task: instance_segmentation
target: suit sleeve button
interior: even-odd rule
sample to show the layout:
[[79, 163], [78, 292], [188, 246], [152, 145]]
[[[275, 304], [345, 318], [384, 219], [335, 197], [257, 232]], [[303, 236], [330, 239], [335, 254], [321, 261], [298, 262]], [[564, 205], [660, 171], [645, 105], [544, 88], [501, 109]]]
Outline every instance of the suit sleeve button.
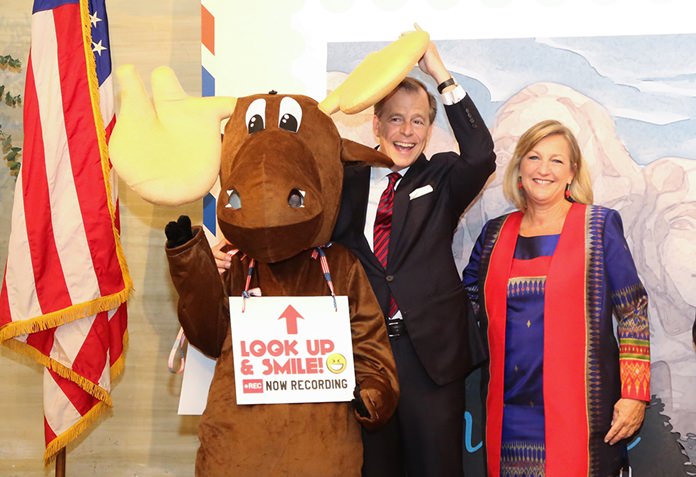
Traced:
[[388, 275], [384, 278], [386, 278], [386, 281], [390, 283], [393, 282], [394, 278], [394, 276], [392, 275]]

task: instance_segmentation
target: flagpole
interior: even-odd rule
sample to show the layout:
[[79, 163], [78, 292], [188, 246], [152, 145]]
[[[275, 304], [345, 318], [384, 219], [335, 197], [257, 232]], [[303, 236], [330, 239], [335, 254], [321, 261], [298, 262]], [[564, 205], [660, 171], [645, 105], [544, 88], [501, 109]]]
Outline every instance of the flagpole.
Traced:
[[55, 477], [65, 477], [66, 465], [66, 448], [62, 447], [56, 456]]

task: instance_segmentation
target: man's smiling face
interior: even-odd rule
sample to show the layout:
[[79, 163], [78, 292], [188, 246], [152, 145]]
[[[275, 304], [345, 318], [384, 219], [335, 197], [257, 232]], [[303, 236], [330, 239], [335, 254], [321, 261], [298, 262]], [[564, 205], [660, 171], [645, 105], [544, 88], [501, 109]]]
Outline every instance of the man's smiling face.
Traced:
[[427, 95], [424, 90], [410, 91], [401, 88], [387, 100], [379, 117], [373, 116], [373, 131], [380, 143], [380, 151], [390, 157], [394, 163], [392, 170], [397, 171], [412, 165], [424, 149], [430, 137], [432, 130], [432, 125], [429, 120], [429, 104]]

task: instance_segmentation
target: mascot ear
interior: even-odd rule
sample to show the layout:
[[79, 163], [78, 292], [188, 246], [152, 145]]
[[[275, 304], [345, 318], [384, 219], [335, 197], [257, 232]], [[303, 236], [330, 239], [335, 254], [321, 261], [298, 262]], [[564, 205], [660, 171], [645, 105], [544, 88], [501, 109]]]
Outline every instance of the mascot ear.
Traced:
[[400, 38], [379, 51], [369, 54], [351, 73], [342, 84], [328, 95], [319, 105], [319, 109], [329, 115], [339, 110], [348, 114], [358, 113], [373, 105], [392, 91], [411, 70], [423, 55], [427, 48], [430, 40], [427, 32], [418, 29], [403, 34]]
[[389, 157], [377, 150], [348, 139], [341, 139], [341, 159], [344, 163], [349, 162], [362, 162], [370, 165], [389, 168], [393, 166], [393, 162]]
[[232, 114], [237, 99], [223, 97], [193, 98], [186, 95], [171, 69], [163, 67], [158, 68], [152, 72], [153, 102], [148, 97], [142, 81], [131, 64], [117, 68], [117, 76], [121, 89], [121, 106], [115, 128], [109, 142], [110, 157], [117, 174], [144, 199], [156, 204], [167, 205], [178, 205], [194, 201], [204, 196], [214, 184], [219, 172], [221, 146], [220, 131], [220, 121]]

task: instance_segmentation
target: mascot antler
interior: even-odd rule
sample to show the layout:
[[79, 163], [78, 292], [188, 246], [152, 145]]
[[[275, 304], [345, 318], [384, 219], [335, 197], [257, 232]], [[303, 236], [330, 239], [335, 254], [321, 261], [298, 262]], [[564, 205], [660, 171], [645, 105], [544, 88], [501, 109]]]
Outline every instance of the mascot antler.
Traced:
[[132, 65], [125, 65], [117, 69], [117, 75], [121, 88], [121, 106], [118, 120], [109, 143], [111, 161], [119, 176], [145, 200], [162, 205], [178, 205], [196, 200], [202, 196], [201, 191], [211, 189], [219, 172], [221, 143], [220, 138], [220, 121], [230, 116], [237, 99], [226, 97], [192, 98], [186, 95], [171, 69], [164, 67], [156, 68], [152, 74], [153, 102], [148, 97], [142, 81]]
[[[110, 154], [113, 165], [120, 177], [145, 200], [162, 205], [181, 205], [201, 198], [212, 188], [219, 173], [221, 152], [220, 121], [231, 116], [237, 102], [237, 98], [225, 97], [194, 98], [186, 95], [171, 69], [164, 67], [158, 68], [151, 74], [153, 101], [149, 100], [142, 81], [132, 65], [125, 65], [116, 70], [121, 89], [121, 107], [115, 129], [110, 140]], [[397, 40], [378, 52], [368, 55], [343, 83], [320, 103], [319, 109], [328, 115], [340, 110], [348, 114], [355, 114], [373, 105], [387, 94], [404, 78], [425, 52], [429, 41], [428, 33], [418, 29], [404, 34]]]
[[410, 71], [426, 51], [429, 40], [429, 34], [416, 26], [417, 30], [405, 33], [396, 41], [377, 52], [370, 53], [351, 73], [348, 77], [319, 104], [319, 109], [329, 115], [339, 111], [348, 114], [356, 114], [372, 106], [393, 90]]

